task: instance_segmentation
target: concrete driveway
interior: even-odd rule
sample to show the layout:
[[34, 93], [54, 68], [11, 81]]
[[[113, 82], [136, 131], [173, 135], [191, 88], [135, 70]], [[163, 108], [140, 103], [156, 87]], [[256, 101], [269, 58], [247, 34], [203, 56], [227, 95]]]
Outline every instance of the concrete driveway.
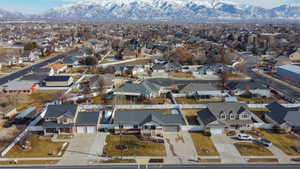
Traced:
[[166, 150], [167, 156], [167, 161], [169, 158], [170, 162], [175, 162], [174, 159], [179, 163], [188, 162], [188, 159], [190, 159], [194, 158], [198, 156], [196, 151], [194, 145], [193, 141], [190, 135], [187, 131], [182, 131], [178, 132], [164, 132]]
[[246, 162], [240, 154], [236, 148], [233, 144], [234, 142], [232, 139], [225, 135], [212, 135], [211, 138], [216, 148], [220, 155], [223, 164], [224, 163], [232, 163], [230, 164], [237, 163], [246, 163]]
[[62, 159], [59, 163], [59, 165], [82, 165], [87, 164], [92, 160], [99, 159], [99, 155], [101, 155], [107, 134], [105, 133], [99, 133], [95, 134], [82, 134], [74, 136], [74, 137], [71, 141]]

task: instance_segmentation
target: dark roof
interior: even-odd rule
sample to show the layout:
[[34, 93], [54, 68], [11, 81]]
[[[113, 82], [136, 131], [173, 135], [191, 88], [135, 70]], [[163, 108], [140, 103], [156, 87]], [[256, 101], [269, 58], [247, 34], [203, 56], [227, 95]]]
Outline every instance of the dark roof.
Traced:
[[78, 125], [97, 125], [99, 120], [100, 113], [98, 112], [79, 112], [77, 116], [75, 124]]
[[56, 118], [60, 116], [64, 115], [72, 117], [75, 117], [76, 111], [77, 113], [78, 105], [72, 104], [62, 104], [60, 105], [50, 105], [47, 107], [47, 111], [46, 111], [44, 119], [45, 118]]
[[32, 73], [34, 74], [30, 74], [24, 75], [24, 76], [20, 78], [20, 80], [31, 81], [39, 81], [37, 82], [42, 81], [47, 78], [48, 74], [40, 74]]
[[217, 118], [207, 109], [209, 108], [207, 108], [203, 110], [198, 112], [198, 114], [197, 112], [199, 119], [204, 123], [202, 124], [206, 125], [217, 120]]
[[47, 128], [55, 128], [59, 127], [62, 128], [66, 128], [73, 127], [74, 124], [73, 123], [65, 124], [59, 124], [55, 122], [43, 122], [42, 127], [46, 129]]
[[170, 114], [166, 115], [164, 114], [159, 110], [117, 110], [115, 113], [114, 120], [113, 124], [120, 125], [142, 125], [148, 122], [155, 122], [159, 124], [160, 125], [180, 125], [185, 124], [181, 115]]
[[261, 84], [254, 81], [244, 81], [236, 82], [238, 81], [234, 81], [230, 82], [227, 86], [227, 88], [233, 90], [237, 89], [244, 90], [248, 89], [252, 90], [259, 89], [268, 89]]
[[270, 111], [266, 113], [270, 118], [279, 124], [283, 124], [283, 123], [287, 122], [292, 125], [296, 126], [300, 126], [300, 115], [299, 117], [300, 111], [300, 107], [288, 108], [287, 108], [276, 102], [274, 102], [270, 104], [265, 107]]
[[78, 59], [80, 58], [73, 56], [69, 56], [63, 59], [63, 61], [64, 64], [72, 64], [80, 60]]
[[49, 76], [44, 80], [47, 81], [67, 81], [72, 77], [70, 76]]

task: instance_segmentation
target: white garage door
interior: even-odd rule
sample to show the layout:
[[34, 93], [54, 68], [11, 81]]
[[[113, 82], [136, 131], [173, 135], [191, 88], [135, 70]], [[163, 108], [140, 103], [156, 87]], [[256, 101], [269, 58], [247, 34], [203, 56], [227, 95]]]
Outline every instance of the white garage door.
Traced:
[[96, 127], [92, 126], [88, 127], [87, 128], [87, 133], [95, 133], [96, 131]]
[[224, 133], [224, 129], [222, 128], [210, 128], [210, 131], [212, 135], [224, 134], [222, 133]]
[[82, 133], [86, 133], [86, 129], [87, 131], [86, 127], [77, 127], [77, 133], [82, 134]]

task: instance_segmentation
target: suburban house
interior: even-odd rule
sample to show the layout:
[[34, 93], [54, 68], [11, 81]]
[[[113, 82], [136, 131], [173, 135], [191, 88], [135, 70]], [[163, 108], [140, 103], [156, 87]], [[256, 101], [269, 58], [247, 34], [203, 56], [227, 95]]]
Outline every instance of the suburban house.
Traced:
[[181, 64], [177, 62], [171, 61], [169, 62], [160, 62], [153, 65], [152, 68], [153, 72], [171, 72], [180, 71], [181, 69]]
[[222, 134], [228, 132], [226, 131], [235, 130], [248, 130], [252, 129], [253, 125], [256, 122], [252, 119], [255, 118], [253, 113], [248, 108], [247, 104], [235, 102], [225, 102], [221, 103], [211, 103], [207, 105], [207, 108], [202, 110], [197, 113], [197, 119], [199, 123], [203, 128], [204, 130], [208, 130], [213, 134]]
[[44, 132], [45, 135], [60, 134], [74, 134], [93, 133], [97, 132], [99, 128], [100, 116], [100, 112], [94, 111], [96, 112], [89, 112], [79, 111], [79, 109], [78, 105], [70, 104], [64, 104], [60, 105], [50, 105], [48, 106], [44, 117], [44, 121], [42, 125]]
[[198, 68], [196, 72], [197, 75], [216, 75], [222, 72], [227, 71], [231, 71], [232, 69], [232, 68], [222, 64], [208, 64], [204, 65]]
[[78, 112], [77, 117], [76, 115], [76, 120], [75, 124], [76, 128], [76, 132], [77, 134], [90, 133], [96, 133], [98, 131], [100, 123], [100, 112], [95, 111], [93, 112]]
[[75, 131], [75, 127], [76, 117], [78, 113], [79, 110], [78, 105], [70, 104], [64, 104], [60, 105], [50, 105], [48, 106], [44, 117], [44, 121], [42, 125], [44, 130], [44, 134], [46, 135], [58, 133], [56, 134], [71, 134]]
[[35, 92], [37, 87], [37, 85], [36, 83], [32, 81], [19, 80], [15, 80], [7, 83], [3, 86], [2, 91], [5, 93], [20, 93], [31, 94]]
[[141, 83], [125, 83], [119, 88], [114, 91], [114, 95], [119, 95], [126, 96], [126, 98], [131, 99], [142, 97], [146, 98], [150, 98], [157, 97], [161, 94], [160, 91], [160, 87], [147, 81], [145, 81]]
[[186, 95], [187, 96], [193, 96], [201, 98], [202, 97], [208, 98], [211, 97], [221, 97], [227, 94], [224, 91], [219, 89], [215, 84], [207, 83], [191, 83], [186, 85], [185, 85], [181, 88], [179, 92]]
[[56, 73], [57, 74], [62, 72], [66, 70], [67, 69], [67, 65], [65, 64], [57, 63], [55, 63], [48, 66], [52, 69], [53, 69], [54, 73]]
[[268, 111], [265, 115], [265, 120], [273, 124], [274, 124], [275, 127], [278, 127], [283, 129], [288, 132], [295, 132], [299, 134], [300, 134], [300, 115], [299, 117], [300, 111], [300, 107], [295, 107], [291, 108], [285, 107], [282, 105], [276, 102], [274, 102], [270, 104], [265, 107], [269, 110]]
[[238, 96], [246, 94], [249, 94], [246, 92], [248, 92], [253, 95], [264, 96], [264, 97], [268, 97], [272, 94], [271, 93], [270, 89], [266, 87], [261, 84], [254, 81], [242, 81], [236, 82], [238, 81], [233, 81], [229, 83], [228, 83], [226, 87], [229, 91], [232, 94]]
[[140, 133], [145, 135], [149, 135], [153, 136], [158, 135], [163, 135], [163, 132], [176, 132], [180, 130], [180, 126], [185, 124], [185, 123], [181, 115], [175, 114], [165, 114], [159, 110], [116, 110], [112, 118], [112, 124], [114, 128], [115, 133]]
[[45, 86], [48, 87], [70, 87], [73, 83], [74, 81], [72, 77], [70, 76], [49, 76], [43, 81], [45, 82]]

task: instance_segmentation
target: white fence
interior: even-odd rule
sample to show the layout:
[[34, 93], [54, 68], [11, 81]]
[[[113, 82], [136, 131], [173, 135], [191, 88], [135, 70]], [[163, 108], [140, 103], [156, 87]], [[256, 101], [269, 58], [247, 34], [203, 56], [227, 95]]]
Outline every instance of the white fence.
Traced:
[[181, 129], [185, 131], [203, 131], [204, 127], [203, 129], [203, 126], [195, 125], [188, 125], [186, 126], [181, 126]]
[[46, 107], [43, 109], [41, 114], [27, 126], [27, 128], [15, 138], [13, 142], [8, 145], [1, 153], [1, 157], [5, 156], [13, 146], [19, 142], [25, 135], [26, 137], [27, 132], [31, 130], [30, 129], [31, 127], [36, 125], [45, 115], [47, 108], [47, 104]]

